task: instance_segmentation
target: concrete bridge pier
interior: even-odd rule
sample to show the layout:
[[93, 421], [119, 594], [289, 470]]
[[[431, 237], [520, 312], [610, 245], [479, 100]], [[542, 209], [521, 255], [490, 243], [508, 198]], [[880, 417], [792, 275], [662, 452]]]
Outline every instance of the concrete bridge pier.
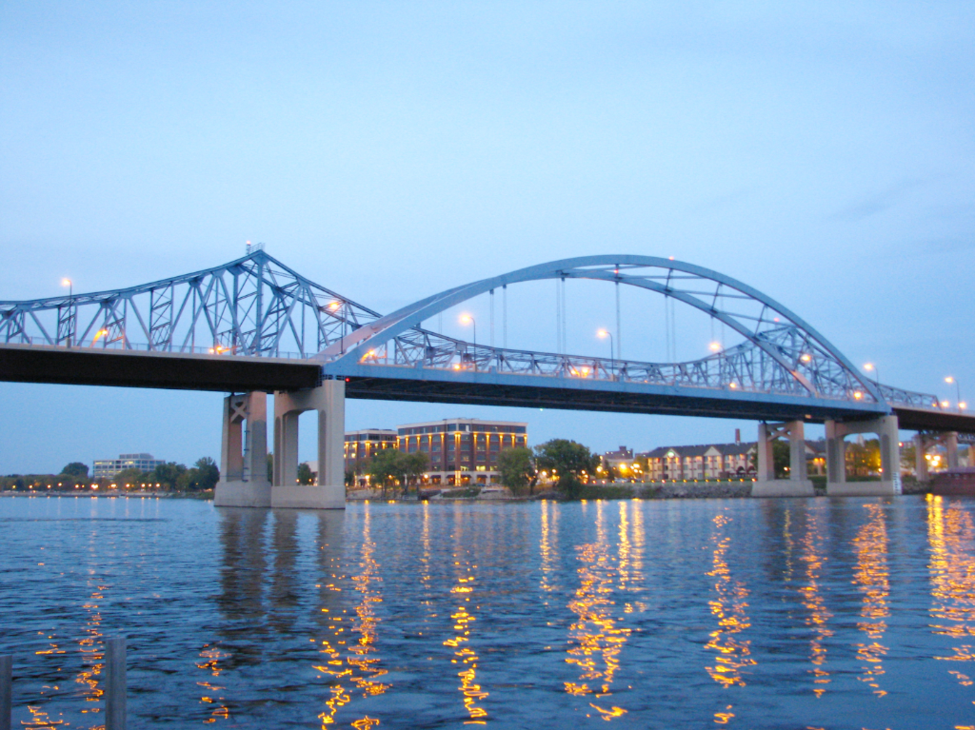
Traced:
[[266, 476], [267, 442], [267, 405], [265, 392], [255, 391], [246, 394], [229, 396], [224, 399], [220, 473], [220, 479], [215, 489], [214, 502], [216, 506], [251, 507], [271, 507], [271, 485]]
[[[788, 422], [775, 424], [760, 423], [758, 429], [758, 468], [756, 480], [752, 485], [752, 497], [814, 497], [814, 488], [807, 475], [804, 432], [804, 422], [797, 420]], [[788, 437], [790, 446], [790, 474], [788, 479], [777, 479], [774, 471], [773, 444], [779, 437]]]
[[[944, 446], [946, 453], [946, 468], [955, 469], [959, 467], [958, 443], [959, 444], [958, 432], [945, 432], [934, 434], [927, 434], [919, 433], [914, 436], [915, 454], [915, 472], [918, 482], [925, 482], [930, 481], [930, 475], [926, 458], [927, 452], [932, 446], [939, 445]], [[971, 448], [968, 455], [971, 460]]]
[[[345, 509], [345, 495], [343, 446], [344, 442], [345, 380], [324, 380], [321, 386], [312, 389], [293, 391], [279, 391], [275, 393], [275, 438], [274, 485], [271, 491], [271, 503], [272, 507], [320, 509]], [[314, 410], [318, 412], [318, 483], [311, 485], [297, 485], [298, 449], [298, 419], [301, 413]]]
[[930, 478], [928, 470], [926, 456], [927, 440], [923, 434], [919, 433], [913, 437], [915, 449], [915, 474], [918, 482], [927, 482]]
[[[832, 496], [869, 496], [902, 494], [900, 473], [899, 433], [897, 416], [889, 415], [866, 421], [840, 422], [827, 420], [825, 424], [827, 448], [827, 495]], [[846, 482], [846, 449], [844, 436], [861, 433], [875, 433], [879, 436], [881, 461], [881, 482]]]

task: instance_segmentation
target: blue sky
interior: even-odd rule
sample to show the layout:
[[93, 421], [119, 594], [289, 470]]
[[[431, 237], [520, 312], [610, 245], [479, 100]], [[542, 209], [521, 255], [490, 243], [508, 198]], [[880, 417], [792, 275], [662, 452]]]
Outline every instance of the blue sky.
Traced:
[[[121, 287], [219, 264], [242, 255], [246, 240], [266, 242], [268, 252], [308, 277], [383, 312], [444, 288], [543, 261], [577, 255], [619, 253], [672, 256], [731, 275], [771, 295], [814, 325], [856, 363], [877, 362], [884, 382], [955, 398], [943, 376], [953, 374], [975, 402], [971, 301], [975, 261], [975, 6], [965, 2], [665, 3], [48, 3], [6, 1], [0, 10], [0, 300], [58, 295], [66, 275], [80, 292]], [[184, 462], [219, 453], [219, 394], [1, 384], [0, 473], [58, 470], [64, 463], [137, 450]], [[731, 439], [736, 425], [752, 438], [753, 424], [685, 419], [350, 402], [346, 419], [350, 429], [461, 415], [528, 420], [532, 441], [567, 435], [598, 449]], [[554, 317], [528, 304], [517, 313], [525, 345], [554, 346]], [[653, 318], [663, 309], [633, 302], [629, 318]], [[604, 346], [582, 330], [569, 335], [579, 348]], [[307, 428], [301, 457], [314, 458]]]

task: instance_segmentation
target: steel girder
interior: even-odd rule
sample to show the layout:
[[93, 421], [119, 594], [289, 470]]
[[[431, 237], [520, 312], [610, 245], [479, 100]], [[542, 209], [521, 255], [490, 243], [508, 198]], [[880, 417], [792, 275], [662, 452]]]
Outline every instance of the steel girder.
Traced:
[[308, 358], [363, 324], [378, 318], [379, 314], [304, 278], [259, 249], [226, 265], [130, 288], [29, 301], [0, 301], [0, 342], [138, 350]]

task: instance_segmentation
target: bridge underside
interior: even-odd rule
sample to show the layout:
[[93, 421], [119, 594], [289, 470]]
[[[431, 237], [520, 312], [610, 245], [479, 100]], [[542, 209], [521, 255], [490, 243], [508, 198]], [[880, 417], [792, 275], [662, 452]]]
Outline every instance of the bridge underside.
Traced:
[[[477, 384], [407, 379], [352, 377], [346, 385], [346, 397], [384, 400], [574, 410], [760, 420], [803, 420], [807, 422], [819, 422], [840, 417], [837, 408], [828, 409], [769, 402], [751, 402], [708, 397], [704, 395], [668, 395], [570, 388], [482, 383]], [[847, 416], [851, 418], [873, 418], [877, 415], [851, 411]]]
[[[346, 398], [458, 404], [689, 416], [751, 420], [823, 422], [827, 420], [859, 420], [875, 418], [878, 414], [844, 408], [843, 402], [827, 406], [709, 396], [703, 388], [701, 393], [626, 392], [576, 386], [572, 387], [491, 382], [491, 377], [465, 377], [455, 380], [430, 372], [427, 379], [418, 377], [369, 377], [363, 368], [346, 383]], [[234, 392], [263, 391], [292, 391], [317, 387], [322, 381], [321, 366], [307, 361], [237, 356], [221, 356], [4, 344], [0, 346], [0, 381]], [[901, 430], [975, 432], [975, 416], [896, 406]]]
[[172, 389], [229, 392], [290, 390], [315, 387], [321, 382], [321, 366], [294, 360], [233, 356], [218, 357], [192, 354], [102, 350], [95, 348], [74, 348], [22, 345], [0, 345], [0, 381]]

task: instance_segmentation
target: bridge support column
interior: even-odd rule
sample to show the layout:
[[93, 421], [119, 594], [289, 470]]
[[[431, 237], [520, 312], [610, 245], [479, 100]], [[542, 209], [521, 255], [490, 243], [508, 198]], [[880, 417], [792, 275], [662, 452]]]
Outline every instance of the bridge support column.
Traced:
[[[867, 421], [842, 422], [826, 421], [827, 459], [827, 495], [832, 496], [866, 496], [902, 494], [900, 473], [899, 436], [897, 416], [890, 415]], [[879, 436], [881, 463], [881, 480], [876, 482], [850, 482], [846, 481], [845, 436], [860, 433], [875, 433]]]
[[947, 468], [956, 470], [959, 466], [958, 451], [958, 432], [948, 432], [943, 435], [946, 450], [947, 464]]
[[[814, 497], [814, 488], [807, 476], [804, 431], [804, 423], [798, 420], [779, 424], [760, 423], [758, 429], [758, 473], [751, 492], [753, 497]], [[790, 474], [788, 479], [777, 479], [775, 475], [773, 448], [774, 440], [784, 436], [788, 436], [790, 447]]]
[[918, 482], [927, 482], [930, 478], [928, 471], [926, 456], [926, 451], [927, 441], [923, 434], [918, 433], [913, 438], [915, 449], [915, 474]]
[[220, 468], [220, 479], [215, 489], [214, 506], [253, 507], [271, 507], [271, 487], [266, 474], [267, 446], [267, 405], [265, 392], [256, 391], [242, 395], [232, 395], [224, 398], [223, 415], [223, 427]]
[[[344, 419], [345, 397], [345, 380], [327, 380], [317, 388], [299, 391], [275, 392], [275, 442], [274, 485], [271, 491], [271, 505], [276, 508], [345, 509], [344, 458], [343, 450], [345, 425]], [[298, 418], [301, 412], [318, 411], [318, 479], [315, 485], [296, 485], [298, 460]]]

